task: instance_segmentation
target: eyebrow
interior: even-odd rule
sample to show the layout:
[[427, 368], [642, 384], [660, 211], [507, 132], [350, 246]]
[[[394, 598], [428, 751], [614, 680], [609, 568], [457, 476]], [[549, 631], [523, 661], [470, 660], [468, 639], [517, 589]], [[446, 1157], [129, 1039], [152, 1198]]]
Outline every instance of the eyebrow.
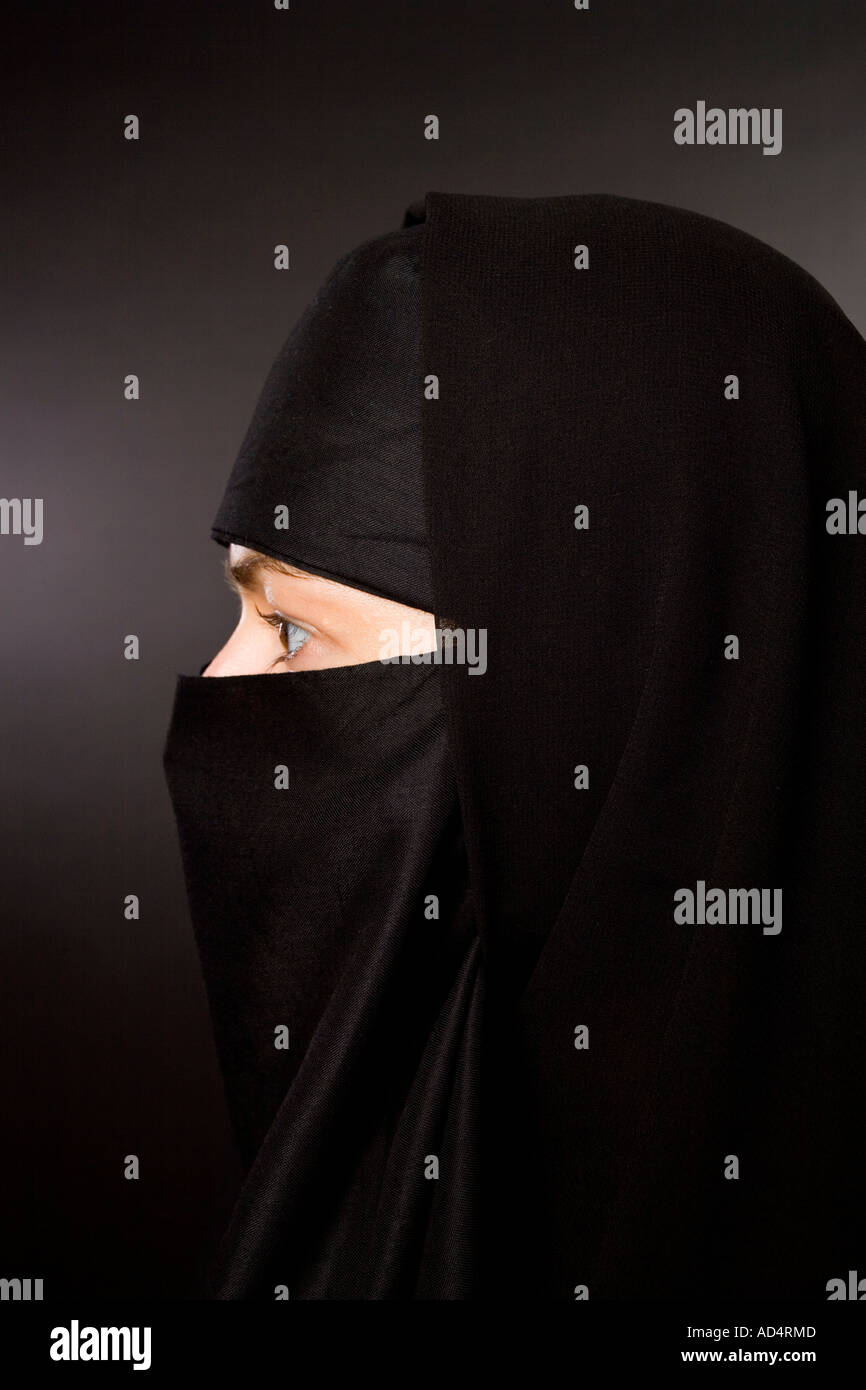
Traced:
[[230, 554], [226, 554], [224, 565], [225, 576], [231, 587], [237, 590], [253, 590], [262, 573], [275, 573], [294, 578], [309, 578], [308, 574], [275, 558], [256, 553], [232, 561]]

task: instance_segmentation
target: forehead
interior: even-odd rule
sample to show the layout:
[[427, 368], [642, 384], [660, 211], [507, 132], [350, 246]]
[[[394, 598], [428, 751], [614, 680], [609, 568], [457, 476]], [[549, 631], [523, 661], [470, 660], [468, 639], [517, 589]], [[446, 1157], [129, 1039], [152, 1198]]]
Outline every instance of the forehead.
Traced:
[[226, 572], [230, 580], [238, 588], [254, 588], [267, 577], [281, 576], [285, 578], [304, 578], [303, 572], [275, 558], [263, 554], [253, 549], [237, 543], [231, 543], [225, 558]]
[[233, 564], [241, 560], [254, 556], [257, 552], [250, 548], [240, 544], [232, 542], [228, 549], [228, 558], [230, 563]]
[[226, 555], [225, 568], [230, 582], [237, 590], [252, 593], [260, 588], [269, 602], [285, 604], [312, 616], [317, 621], [332, 625], [356, 621], [391, 623], [402, 617], [417, 617], [421, 611], [322, 576], [315, 575], [237, 543], [232, 543]]
[[284, 601], [296, 604], [302, 601], [305, 608], [344, 610], [369, 606], [372, 597], [332, 580], [311, 574], [285, 562], [240, 544], [232, 543], [225, 557], [225, 572], [230, 583], [238, 592], [252, 595], [260, 590], [270, 602]]
[[233, 542], [229, 546], [226, 558], [227, 567], [233, 572], [243, 572], [247, 570], [266, 569], [276, 562], [252, 548]]

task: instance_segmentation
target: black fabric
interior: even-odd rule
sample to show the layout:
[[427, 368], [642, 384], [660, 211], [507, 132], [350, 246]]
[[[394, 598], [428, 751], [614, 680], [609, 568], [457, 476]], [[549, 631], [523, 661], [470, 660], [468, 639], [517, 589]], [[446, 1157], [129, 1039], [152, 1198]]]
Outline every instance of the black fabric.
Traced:
[[421, 293], [417, 269], [421, 231], [416, 225], [367, 240], [340, 259], [292, 329], [270, 369], [217, 511], [211, 534], [223, 546], [237, 542], [315, 573], [429, 612], [433, 604], [423, 508], [420, 342]]
[[[226, 1092], [247, 1178], [210, 1290], [216, 1298], [272, 1298], [279, 1283], [295, 1298], [467, 1297], [471, 1291], [475, 1168], [470, 1160], [480, 1102], [478, 1048], [482, 990], [479, 943], [468, 901], [465, 855], [436, 667], [373, 663], [277, 676], [180, 677], [164, 755]], [[425, 1179], [425, 1157], [431, 1153], [449, 1161], [449, 1181]], [[454, 1234], [423, 1249], [428, 1225]], [[275, 1030], [288, 1027], [288, 1048], [275, 1048]], [[275, 786], [279, 766], [288, 768], [288, 787]], [[438, 896], [437, 915], [429, 915], [428, 895]]]
[[[826, 1298], [826, 1282], [862, 1266], [864, 1165], [866, 802], [863, 536], [828, 533], [826, 503], [866, 492], [865, 343], [827, 291], [786, 257], [737, 229], [685, 210], [603, 194], [525, 199], [430, 192], [406, 211], [405, 230], [420, 229], [421, 374], [439, 382], [420, 404], [431, 610], [487, 632], [487, 670], [376, 665], [258, 677], [180, 677], [166, 755], [228, 1090], [250, 1168], [213, 1277], [215, 1297], [272, 1299], [279, 1282], [300, 1298], [558, 1300], [713, 1296]], [[710, 889], [782, 889], [782, 928], [677, 922], [674, 893], [702, 882]], [[292, 1053], [277, 1061], [268, 1034], [292, 1013]], [[304, 768], [292, 793], [272, 790], [274, 764]], [[423, 917], [427, 893], [443, 897], [438, 922]]]
[[[804, 269], [741, 231], [686, 210], [608, 195], [516, 199], [429, 192], [422, 255], [424, 365], [441, 377], [441, 397], [422, 406], [434, 592], [442, 609], [488, 630], [488, 675], [475, 680], [443, 667], [456, 772], [491, 997], [513, 998], [517, 1064], [507, 1078], [500, 1131], [484, 1136], [501, 1159], [483, 1170], [503, 1264], [520, 1270], [520, 1298], [570, 1299], [582, 1284], [594, 1298], [825, 1296], [826, 1281], [862, 1266], [866, 959], [866, 785], [864, 536], [828, 533], [826, 502], [866, 492], [866, 344], [829, 294]], [[677, 925], [672, 894], [701, 880], [709, 886], [783, 888], [783, 931], [771, 937], [752, 925]], [[724, 1178], [726, 1155], [740, 1157], [740, 1179]], [[589, 529], [573, 529], [573, 509], [588, 506]], [[572, 770], [588, 765], [589, 789], [576, 790]], [[739, 636], [739, 660], [724, 659], [727, 636]], [[574, 1049], [577, 1026], [589, 1027], [589, 1049]], [[575, 247], [586, 245], [590, 268], [575, 269]], [[739, 399], [725, 399], [725, 379], [739, 377]]]

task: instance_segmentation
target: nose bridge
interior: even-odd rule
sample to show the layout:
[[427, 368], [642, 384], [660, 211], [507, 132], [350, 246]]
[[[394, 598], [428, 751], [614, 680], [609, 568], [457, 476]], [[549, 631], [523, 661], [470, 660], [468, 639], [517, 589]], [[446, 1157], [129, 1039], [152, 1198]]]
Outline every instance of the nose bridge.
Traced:
[[243, 624], [243, 611], [238, 617], [236, 624], [226, 640], [205, 668], [209, 676], [220, 676], [243, 674], [248, 667], [250, 656], [253, 655], [254, 641], [249, 625]]

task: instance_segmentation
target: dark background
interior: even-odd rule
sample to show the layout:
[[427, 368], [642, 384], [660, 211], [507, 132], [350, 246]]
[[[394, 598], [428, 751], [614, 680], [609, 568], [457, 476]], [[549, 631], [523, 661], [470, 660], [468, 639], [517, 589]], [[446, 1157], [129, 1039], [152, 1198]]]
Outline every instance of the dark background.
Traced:
[[[197, 1288], [202, 1260], [226, 1217], [238, 1179], [160, 759], [177, 672], [196, 673], [228, 636], [236, 613], [208, 527], [268, 366], [296, 318], [340, 254], [400, 223], [405, 206], [430, 190], [531, 196], [606, 191], [696, 209], [745, 229], [792, 257], [822, 282], [862, 332], [866, 329], [864, 138], [866, 14], [861, 0], [730, 0], [720, 3], [593, 0], [587, 13], [559, 4], [295, 0], [286, 14], [266, 0], [196, 3], [117, 0], [114, 4], [7, 6], [0, 76], [2, 118], [0, 496], [44, 498], [45, 538], [39, 547], [1, 535], [2, 633], [2, 1189], [0, 1276], [44, 1277], [46, 1298], [70, 1294], [181, 1296]], [[783, 107], [783, 153], [771, 158], [756, 147], [676, 147], [672, 113], [701, 99], [711, 105]], [[142, 400], [123, 400], [123, 376], [140, 374]], [[274, 271], [273, 246], [288, 243], [292, 270]], [[141, 897], [141, 921], [124, 921], [123, 896]], [[125, 634], [139, 634], [141, 660], [122, 659]], [[126, 114], [141, 117], [140, 142], [122, 139]], [[141, 1180], [123, 1179], [125, 1154], [140, 1156]], [[423, 139], [423, 118], [440, 116], [440, 141]]]

